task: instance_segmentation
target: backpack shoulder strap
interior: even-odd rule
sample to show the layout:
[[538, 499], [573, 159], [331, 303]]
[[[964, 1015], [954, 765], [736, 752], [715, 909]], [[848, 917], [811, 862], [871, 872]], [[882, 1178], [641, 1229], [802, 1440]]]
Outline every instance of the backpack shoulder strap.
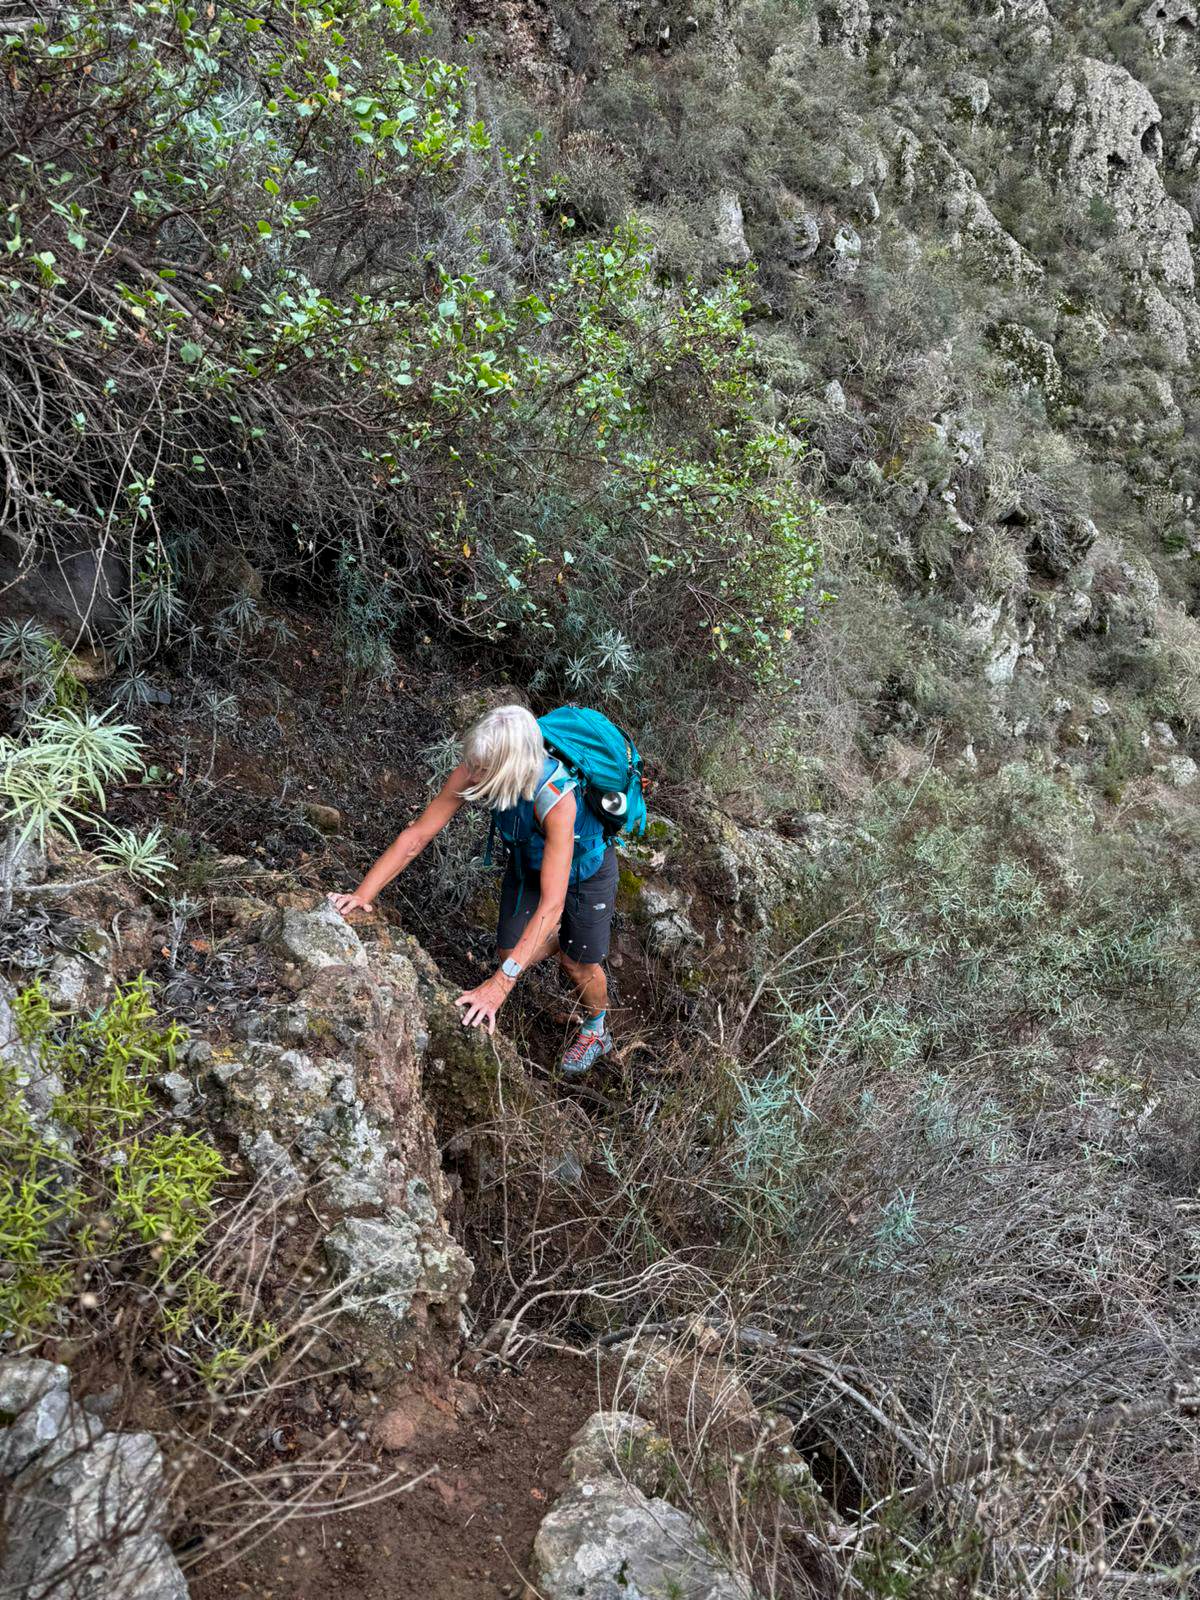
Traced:
[[535, 794], [533, 801], [534, 817], [540, 827], [544, 827], [545, 819], [557, 803], [569, 792], [576, 787], [576, 782], [567, 772], [561, 761], [557, 761], [552, 770], [544, 777]]

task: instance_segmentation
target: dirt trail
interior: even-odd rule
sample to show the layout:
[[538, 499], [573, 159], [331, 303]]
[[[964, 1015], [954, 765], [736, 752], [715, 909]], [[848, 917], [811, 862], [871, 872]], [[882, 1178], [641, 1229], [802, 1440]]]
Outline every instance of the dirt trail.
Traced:
[[546, 1355], [521, 1374], [477, 1375], [470, 1383], [438, 1393], [414, 1388], [393, 1414], [392, 1441], [399, 1444], [411, 1428], [410, 1448], [378, 1453], [387, 1471], [401, 1468], [414, 1478], [434, 1467], [433, 1473], [409, 1493], [358, 1512], [290, 1525], [220, 1574], [205, 1576], [201, 1567], [189, 1575], [192, 1600], [220, 1600], [249, 1595], [261, 1600], [500, 1600], [521, 1595], [536, 1528], [555, 1496], [569, 1438], [597, 1405], [596, 1374], [591, 1361], [564, 1355]]

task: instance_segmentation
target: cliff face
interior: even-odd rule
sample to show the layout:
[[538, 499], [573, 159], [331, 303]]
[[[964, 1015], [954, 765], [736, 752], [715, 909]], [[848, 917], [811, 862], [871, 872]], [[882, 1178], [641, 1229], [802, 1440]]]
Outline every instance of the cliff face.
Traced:
[[[1117, 741], [1150, 746], [1150, 723], [1191, 721], [1182, 660], [1195, 656], [1197, 421], [1191, 365], [1200, 350], [1193, 233], [1197, 203], [1197, 53], [1188, 6], [1133, 8], [1107, 18], [1030, 2], [954, 7], [837, 3], [808, 7], [584, 8], [559, 0], [551, 54], [560, 86], [536, 92], [551, 114], [558, 195], [588, 228], [634, 212], [653, 236], [665, 270], [711, 274], [753, 259], [754, 329], [779, 418], [808, 442], [813, 488], [826, 505], [827, 582], [845, 602], [829, 619], [842, 664], [814, 653], [859, 710], [873, 697], [882, 713], [859, 721], [859, 748], [879, 754], [879, 739], [930, 736], [981, 753], [1034, 743], [1082, 775]], [[496, 22], [490, 47], [520, 74], [522, 46]], [[878, 603], [893, 619], [868, 640], [859, 620]], [[1099, 693], [1113, 714], [1103, 729], [1079, 706]], [[800, 692], [801, 717], [825, 718], [815, 687]], [[934, 694], [918, 657], [939, 662]], [[1131, 764], [1135, 777], [1153, 771], [1150, 755]]]

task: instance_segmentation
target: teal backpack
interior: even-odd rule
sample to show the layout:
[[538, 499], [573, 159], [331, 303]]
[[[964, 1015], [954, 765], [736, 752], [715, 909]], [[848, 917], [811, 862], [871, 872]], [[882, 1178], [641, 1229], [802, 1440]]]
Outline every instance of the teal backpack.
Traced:
[[647, 815], [642, 783], [641, 756], [629, 736], [605, 715], [592, 709], [569, 705], [550, 712], [538, 719], [546, 747], [579, 782], [585, 802], [601, 823], [606, 840], [623, 833], [643, 833]]
[[[578, 820], [575, 870], [586, 877], [579, 852], [585, 839], [597, 842], [584, 852], [588, 872], [595, 869], [609, 841], [621, 833], [643, 833], [647, 819], [639, 752], [627, 734], [602, 713], [585, 707], [563, 706], [538, 719], [548, 756], [577, 781], [579, 794], [587, 810], [587, 825], [580, 829]], [[522, 801], [502, 815], [494, 812], [483, 864], [491, 866], [494, 841], [498, 831], [510, 849], [530, 839], [535, 809], [532, 801]]]

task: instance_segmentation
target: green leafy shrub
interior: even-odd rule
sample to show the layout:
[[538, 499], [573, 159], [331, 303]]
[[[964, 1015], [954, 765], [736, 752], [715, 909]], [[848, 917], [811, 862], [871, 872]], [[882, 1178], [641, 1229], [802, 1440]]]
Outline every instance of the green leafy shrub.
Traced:
[[[17, 1036], [4, 1054], [0, 1081], [0, 1339], [20, 1344], [44, 1335], [101, 1339], [117, 1331], [133, 1300], [154, 1306], [158, 1337], [187, 1352], [196, 1369], [226, 1371], [264, 1338], [263, 1328], [246, 1320], [231, 1294], [205, 1270], [205, 1245], [218, 1216], [217, 1186], [231, 1175], [222, 1155], [203, 1134], [160, 1129], [153, 1080], [175, 1066], [183, 1030], [158, 1018], [148, 982], [141, 978], [118, 990], [99, 1014], [59, 1022], [38, 983], [19, 993], [12, 1004]], [[48, 1110], [34, 1111], [30, 1083], [58, 1086]]]
[[[122, 649], [130, 667], [180, 631], [190, 605], [209, 606], [214, 639], [237, 641], [258, 625], [242, 588], [212, 605], [241, 549], [261, 572], [332, 582], [339, 597], [337, 631], [356, 670], [389, 671], [388, 636], [415, 609], [462, 636], [521, 652], [557, 691], [619, 631], [646, 677], [658, 659], [681, 658], [694, 678], [785, 679], [816, 571], [811, 497], [799, 484], [800, 441], [770, 421], [743, 324], [749, 301], [736, 280], [704, 288], [665, 283], [633, 227], [575, 243], [570, 219], [538, 183], [532, 150], [509, 152], [466, 109], [472, 95], [462, 68], [420, 52], [427, 26], [415, 0], [365, 0], [196, 14], [156, 0], [133, 7], [92, 0], [4, 37], [0, 121], [20, 131], [21, 156], [11, 155], [5, 289], [15, 318], [39, 325], [38, 380], [53, 390], [55, 439], [41, 439], [16, 515], [28, 561], [46, 559], [64, 533], [97, 550], [128, 549]], [[442, 214], [449, 188], [485, 220], [465, 233]], [[16, 365], [0, 372], [19, 412], [27, 371]], [[120, 160], [109, 162], [106, 130], [114, 117], [123, 129]], [[74, 130], [67, 157], [57, 134], [63, 117]]]

